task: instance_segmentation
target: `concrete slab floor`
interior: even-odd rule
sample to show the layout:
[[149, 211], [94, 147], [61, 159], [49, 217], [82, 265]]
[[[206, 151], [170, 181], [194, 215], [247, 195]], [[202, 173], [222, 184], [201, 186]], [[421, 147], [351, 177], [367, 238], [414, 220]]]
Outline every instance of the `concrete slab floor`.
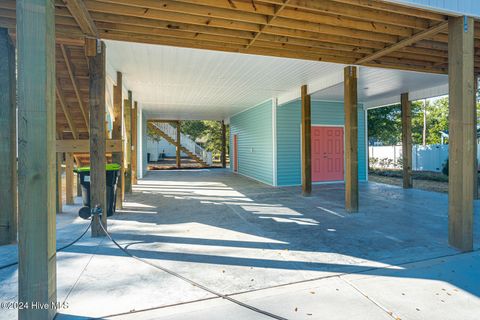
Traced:
[[[372, 183], [362, 183], [360, 187], [360, 213], [348, 214], [343, 209], [343, 184], [315, 185], [312, 197], [303, 198], [298, 187], [274, 188], [221, 169], [150, 172], [127, 197], [124, 208], [109, 221], [109, 230], [122, 246], [126, 246], [132, 253], [150, 262], [172, 270], [213, 290], [287, 319], [477, 319], [480, 312], [480, 251], [462, 255], [448, 246], [447, 195]], [[60, 310], [57, 319], [191, 319], [266, 319], [270, 318], [220, 298], [169, 274], [126, 256], [107, 239], [93, 239], [88, 236], [58, 255], [58, 300], [68, 304], [68, 308]], [[83, 231], [88, 223], [76, 217], [77, 206], [65, 206], [66, 213], [57, 216], [58, 247], [73, 239]], [[17, 296], [17, 269], [12, 267], [0, 271], [0, 301], [15, 301]], [[0, 267], [16, 258], [16, 246], [0, 246]], [[475, 204], [475, 249], [480, 247], [480, 208]], [[16, 310], [1, 310], [0, 319], [17, 319]]]

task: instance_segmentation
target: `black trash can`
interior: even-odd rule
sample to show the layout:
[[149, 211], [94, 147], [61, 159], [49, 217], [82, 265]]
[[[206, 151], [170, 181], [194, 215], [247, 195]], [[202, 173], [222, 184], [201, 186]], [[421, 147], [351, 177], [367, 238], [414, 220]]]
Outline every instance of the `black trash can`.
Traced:
[[[106, 186], [107, 208], [107, 216], [111, 216], [115, 213], [116, 197], [117, 190], [116, 189], [119, 173], [120, 165], [116, 164], [106, 164]], [[80, 182], [82, 189], [82, 197], [84, 206], [90, 208], [90, 167], [80, 167], [75, 170], [76, 173], [80, 175]]]

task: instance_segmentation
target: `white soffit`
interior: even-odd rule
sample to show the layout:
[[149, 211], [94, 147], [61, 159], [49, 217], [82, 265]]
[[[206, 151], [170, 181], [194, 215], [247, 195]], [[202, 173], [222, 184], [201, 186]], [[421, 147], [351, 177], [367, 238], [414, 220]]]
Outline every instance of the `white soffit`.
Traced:
[[[308, 84], [313, 99], [335, 101], [343, 101], [343, 65], [330, 63], [242, 54], [114, 41], [107, 40], [107, 56], [110, 77], [114, 77], [114, 71], [122, 71], [125, 86], [132, 91], [134, 100], [138, 101], [141, 107], [149, 118], [180, 120], [206, 119], [217, 120], [224, 119], [274, 97], [278, 97], [280, 101], [288, 102], [299, 97], [301, 85]], [[398, 102], [401, 92], [410, 92], [413, 98], [417, 93], [418, 99], [446, 94], [445, 89], [448, 84], [447, 76], [392, 70], [362, 67], [359, 71], [359, 84], [358, 88], [359, 100], [369, 108]]]
[[106, 41], [108, 63], [117, 71], [121, 71], [129, 90], [132, 90], [134, 100], [138, 100], [144, 110], [152, 117], [156, 116], [171, 119], [223, 119], [269, 99], [293, 90], [300, 92], [300, 86], [323, 76], [342, 69], [343, 65], [311, 61], [212, 51], [113, 41]]
[[[416, 100], [444, 95], [448, 94], [448, 75], [431, 74], [407, 71], [403, 71], [387, 69], [360, 67], [358, 83], [358, 100], [367, 108], [377, 107], [400, 102], [400, 94], [408, 91], [410, 100]], [[343, 82], [339, 84], [312, 94], [312, 99], [318, 100], [339, 101], [343, 101]]]

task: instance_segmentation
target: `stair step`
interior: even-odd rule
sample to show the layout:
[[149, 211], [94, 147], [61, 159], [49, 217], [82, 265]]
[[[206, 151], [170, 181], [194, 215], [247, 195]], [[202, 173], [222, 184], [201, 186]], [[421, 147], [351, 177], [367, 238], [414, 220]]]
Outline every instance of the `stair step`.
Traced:
[[[182, 145], [180, 145], [180, 150], [187, 154], [188, 156], [200, 164], [204, 166], [208, 166], [208, 164], [201, 158], [192, 152]], [[153, 126], [152, 126], [156, 132], [157, 132], [168, 142], [173, 145], [176, 145], [176, 140], [171, 137], [163, 131], [154, 125]]]

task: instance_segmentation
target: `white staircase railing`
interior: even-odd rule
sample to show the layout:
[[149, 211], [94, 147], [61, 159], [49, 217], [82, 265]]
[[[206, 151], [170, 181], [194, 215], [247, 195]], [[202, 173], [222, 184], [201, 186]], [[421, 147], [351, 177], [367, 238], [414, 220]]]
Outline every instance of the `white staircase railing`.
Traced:
[[[181, 133], [180, 142], [182, 146], [198, 157], [204, 162], [208, 165], [212, 165], [212, 153], [205, 150], [187, 135]], [[153, 123], [153, 125], [162, 131], [172, 139], [176, 142], [177, 136], [177, 128], [173, 126], [168, 123], [160, 122], [162, 123]]]

